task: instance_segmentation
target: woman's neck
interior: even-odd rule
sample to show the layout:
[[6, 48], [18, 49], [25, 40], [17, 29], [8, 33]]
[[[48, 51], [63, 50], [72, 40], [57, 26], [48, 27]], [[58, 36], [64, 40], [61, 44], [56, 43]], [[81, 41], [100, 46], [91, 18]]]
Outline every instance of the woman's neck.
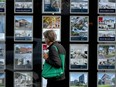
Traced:
[[48, 46], [49, 46], [54, 43], [52, 42], [50, 42]]

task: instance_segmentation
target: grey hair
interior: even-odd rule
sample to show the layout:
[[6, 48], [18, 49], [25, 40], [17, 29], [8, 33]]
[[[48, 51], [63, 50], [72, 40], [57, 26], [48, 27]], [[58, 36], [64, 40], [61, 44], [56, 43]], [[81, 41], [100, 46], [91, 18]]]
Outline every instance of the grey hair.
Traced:
[[43, 34], [45, 38], [49, 39], [50, 42], [52, 42], [56, 41], [57, 37], [57, 36], [54, 30], [48, 30], [43, 33]]

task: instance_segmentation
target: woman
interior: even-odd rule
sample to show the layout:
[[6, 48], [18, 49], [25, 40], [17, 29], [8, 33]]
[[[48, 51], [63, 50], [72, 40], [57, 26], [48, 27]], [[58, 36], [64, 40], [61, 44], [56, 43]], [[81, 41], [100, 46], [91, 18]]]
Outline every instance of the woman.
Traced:
[[[46, 53], [43, 54], [43, 57], [47, 63], [48, 63], [54, 67], [58, 68], [63, 67], [61, 65], [61, 61], [59, 57], [59, 53], [62, 54], [66, 55], [66, 52], [63, 46], [57, 42], [56, 41], [57, 36], [56, 35], [54, 31], [52, 30], [48, 30], [49, 31], [45, 31], [43, 34], [45, 39], [45, 43], [50, 47], [48, 47], [49, 53], [48, 54]], [[65, 79], [65, 73], [59, 78], [51, 78], [47, 79], [47, 87], [53, 87], [57, 86], [60, 87], [64, 87], [65, 85], [64, 81]], [[58, 50], [57, 52], [54, 46], [56, 46]]]

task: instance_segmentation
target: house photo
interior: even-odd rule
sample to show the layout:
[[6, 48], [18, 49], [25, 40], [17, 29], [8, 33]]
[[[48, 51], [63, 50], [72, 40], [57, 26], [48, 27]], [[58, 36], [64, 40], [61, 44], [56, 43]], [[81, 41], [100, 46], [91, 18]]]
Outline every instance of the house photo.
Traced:
[[71, 0], [70, 3], [70, 12], [73, 13], [88, 13], [88, 11], [89, 1], [87, 0]]
[[115, 82], [116, 76], [115, 78], [115, 73], [111, 72], [104, 72], [106, 73], [102, 72], [99, 72], [98, 75], [98, 87], [115, 87], [116, 86]]
[[116, 39], [115, 34], [116, 34], [115, 30], [109, 31], [105, 30], [107, 31], [101, 30], [99, 30], [98, 33], [98, 41], [106, 41], [104, 42], [111, 41], [109, 42], [113, 41], [112, 42], [116, 41]]
[[33, 11], [33, 0], [22, 0], [18, 1], [16, 0], [14, 4], [14, 10], [17, 14], [17, 12], [20, 13], [20, 12], [23, 13], [27, 13], [25, 12], [29, 13], [32, 13]]
[[33, 37], [33, 35], [32, 30], [15, 30], [14, 35], [15, 39], [14, 37], [15, 41], [32, 41]]
[[88, 45], [86, 44], [70, 44], [70, 69], [74, 70], [83, 69], [87, 69], [88, 67]]
[[73, 41], [88, 41], [88, 39], [89, 33], [88, 35], [89, 28], [88, 24], [89, 22], [89, 18], [86, 16], [71, 16], [70, 19], [70, 40]]
[[15, 53], [23, 54], [26, 53], [32, 53], [32, 44], [15, 44]]
[[88, 87], [88, 73], [84, 72], [85, 73], [81, 72], [70, 72], [70, 80], [69, 84], [70, 86], [68, 87]]
[[32, 87], [33, 85], [32, 86], [33, 82], [33, 76], [32, 72], [15, 72], [14, 75], [14, 87]]
[[99, 30], [115, 30], [115, 29], [116, 19], [115, 21], [116, 17], [114, 16], [99, 16], [98, 19], [98, 26]]
[[100, 13], [116, 13], [116, 3], [115, 5], [116, 1], [114, 0], [99, 0], [98, 3], [99, 14]]
[[33, 20], [32, 16], [15, 16], [14, 24], [15, 26], [14, 27], [15, 31], [16, 29], [23, 30], [32, 30], [33, 28]]
[[115, 45], [98, 45], [98, 69], [115, 69], [116, 62], [115, 55], [116, 52], [115, 47], [116, 49]]
[[32, 44], [15, 44], [15, 49], [14, 47], [15, 51], [14, 54], [15, 52], [14, 57], [14, 68], [16, 69], [20, 69], [18, 70], [22, 69], [20, 70], [25, 69], [32, 69], [32, 52], [33, 54], [32, 48]]

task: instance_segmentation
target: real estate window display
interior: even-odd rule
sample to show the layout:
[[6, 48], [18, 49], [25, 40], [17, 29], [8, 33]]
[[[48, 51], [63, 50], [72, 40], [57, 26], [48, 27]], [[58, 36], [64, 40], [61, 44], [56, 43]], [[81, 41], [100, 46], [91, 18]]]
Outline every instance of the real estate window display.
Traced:
[[14, 16], [14, 41], [23, 42], [32, 42], [33, 40], [33, 16], [29, 16], [28, 14], [27, 16], [21, 15], [17, 15], [19, 16]]
[[[17, 86], [22, 87], [27, 86], [32, 87], [33, 85], [33, 72], [32, 74], [33, 66], [33, 44], [29, 42], [33, 42], [33, 15], [32, 16], [34, 6], [32, 5], [34, 4], [33, 0], [14, 0], [14, 14], [17, 14], [15, 15], [14, 15], [14, 42], [21, 42], [21, 43], [19, 43], [14, 44], [14, 68], [16, 71], [14, 73], [14, 86]], [[15, 59], [16, 51], [16, 45], [19, 45], [19, 48], [23, 48], [22, 49], [22, 50], [20, 49], [20, 53], [23, 55], [17, 56], [19, 57], [21, 56], [22, 58], [27, 58], [21, 61], [17, 62], [17, 64], [16, 63], [16, 57]], [[16, 66], [19, 62], [23, 64], [21, 65], [25, 65], [25, 69], [23, 66], [23, 68], [19, 67], [20, 68], [16, 67]], [[15, 78], [16, 74], [19, 74], [16, 76], [20, 75], [19, 76], [18, 78]], [[27, 56], [28, 57], [30, 56], [30, 59], [25, 57]], [[21, 80], [25, 82], [22, 84]], [[26, 43], [25, 43], [22, 44], [22, 42], [25, 42], [26, 42]], [[28, 43], [26, 46], [26, 44], [28, 41], [29, 45]], [[29, 54], [29, 55], [26, 55], [26, 53]], [[15, 36], [17, 34], [19, 35]], [[24, 47], [23, 44], [25, 45]], [[22, 47], [20, 46], [22, 45]]]
[[[116, 81], [114, 80], [116, 77], [116, 61], [115, 63], [116, 59], [116, 48], [115, 50], [116, 44], [115, 46], [116, 38], [115, 34], [116, 32], [116, 20], [115, 22], [116, 18], [115, 15], [112, 15], [116, 13], [116, 1], [114, 0], [110, 1], [112, 0], [99, 0], [98, 3], [98, 23], [97, 21], [98, 25], [98, 45], [97, 49], [98, 49], [97, 53], [97, 57], [100, 57], [97, 60], [98, 63], [101, 63], [99, 64], [97, 64], [98, 73], [97, 76], [97, 87], [107, 86], [110, 87], [116, 86]], [[99, 38], [100, 38], [99, 35], [99, 29], [100, 27], [103, 32], [104, 30], [104, 38], [103, 36], [101, 41]], [[101, 25], [99, 27], [99, 25], [101, 21]], [[106, 36], [105, 38], [105, 34], [106, 32]], [[99, 60], [100, 59], [101, 62], [99, 62]], [[105, 62], [102, 62], [103, 60]], [[99, 66], [104, 66], [102, 67]]]
[[[71, 71], [69, 73], [70, 74], [69, 76], [69, 87], [72, 87], [75, 86], [75, 87], [80, 87], [80, 83], [82, 86], [90, 87], [88, 86], [89, 84], [88, 85], [89, 77], [88, 77], [89, 72], [86, 71], [89, 70], [89, 45], [88, 42], [89, 42], [89, 17], [88, 14], [89, 14], [89, 0], [83, 0], [82, 2], [81, 0], [70, 0], [70, 29], [69, 30], [70, 30], [70, 36], [69, 36], [70, 46], [71, 44], [76, 44], [79, 45], [80, 43], [82, 45], [86, 44], [87, 45], [87, 50], [85, 51], [85, 53], [82, 52], [82, 54], [81, 54], [81, 52], [79, 52], [79, 49], [76, 49], [76, 47], [75, 48], [76, 50], [75, 51], [77, 51], [75, 52], [75, 55], [78, 55], [79, 56], [79, 54], [80, 54], [80, 57], [84, 57], [85, 58], [85, 56], [84, 55], [88, 55], [86, 56], [87, 58], [85, 61], [83, 60], [83, 64], [81, 64], [81, 66], [84, 64], [84, 66], [86, 65], [86, 68], [83, 68], [82, 67], [77, 69], [77, 68], [74, 69], [74, 68], [71, 68], [71, 64], [70, 63], [71, 63], [71, 61], [69, 57], [69, 70]], [[76, 78], [75, 82], [76, 82], [75, 84], [73, 84], [71, 83], [71, 78], [73, 78], [73, 77], [71, 77], [71, 73], [77, 73], [77, 74], [80, 73], [80, 74], [87, 73], [87, 77], [85, 77], [83, 79], [86, 79], [88, 81], [84, 83], [84, 81], [83, 82], [81, 82], [81, 77], [79, 79]], [[72, 27], [71, 21], [73, 23], [74, 22], [75, 23], [75, 27]], [[70, 47], [70, 49], [69, 50], [70, 52], [69, 52], [70, 55], [72, 53], [70, 49], [72, 48]], [[84, 46], [82, 46], [82, 49], [84, 50], [85, 47]], [[73, 14], [75, 15], [76, 14], [80, 16], [73, 16]], [[77, 67], [79, 64], [77, 63], [77, 64], [75, 64]], [[80, 64], [82, 61], [78, 61]], [[77, 39], [72, 39], [72, 38], [77, 38]], [[75, 17], [75, 21], [73, 17]], [[73, 34], [72, 34], [72, 30], [73, 30]], [[81, 31], [81, 29], [83, 30]], [[75, 34], [74, 36], [73, 34]], [[78, 54], [78, 52], [80, 53]], [[81, 72], [83, 70], [83, 72]], [[77, 85], [76, 83], [78, 83]], [[76, 61], [73, 61], [76, 62]], [[76, 82], [77, 79], [77, 82]], [[83, 14], [81, 15], [81, 14]], [[73, 18], [71, 19], [71, 18]], [[84, 33], [82, 34], [82, 33]], [[73, 37], [72, 36], [73, 35]], [[76, 53], [77, 52], [77, 54]], [[84, 54], [82, 55], [82, 54]], [[71, 55], [70, 56], [71, 57]], [[75, 77], [77, 77], [75, 76]], [[72, 29], [73, 28], [73, 29]], [[72, 29], [72, 30], [71, 30]], [[79, 47], [80, 47], [80, 46]], [[74, 72], [73, 72], [74, 71]], [[83, 76], [83, 75], [82, 75]]]

